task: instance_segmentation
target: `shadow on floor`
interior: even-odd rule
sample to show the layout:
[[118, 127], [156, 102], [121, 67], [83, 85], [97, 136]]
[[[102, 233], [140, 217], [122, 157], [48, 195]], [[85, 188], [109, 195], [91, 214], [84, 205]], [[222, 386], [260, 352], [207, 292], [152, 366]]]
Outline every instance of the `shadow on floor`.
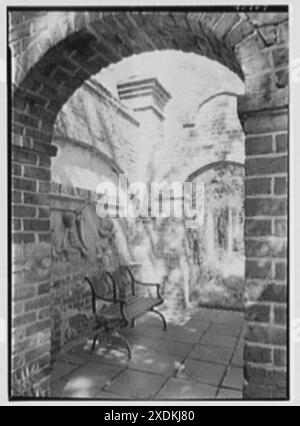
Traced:
[[217, 399], [242, 399], [243, 373], [243, 343], [242, 334], [244, 317], [241, 313], [216, 310], [200, 309], [191, 315], [189, 320], [183, 325], [170, 325], [167, 332], [161, 331], [161, 322], [152, 316], [148, 316], [133, 329], [129, 328], [122, 330], [133, 346], [133, 356], [130, 362], [125, 353], [99, 346], [94, 354], [90, 353], [91, 341], [78, 345], [68, 352], [60, 356], [54, 366], [52, 374], [52, 398], [81, 398], [105, 400], [186, 400]]

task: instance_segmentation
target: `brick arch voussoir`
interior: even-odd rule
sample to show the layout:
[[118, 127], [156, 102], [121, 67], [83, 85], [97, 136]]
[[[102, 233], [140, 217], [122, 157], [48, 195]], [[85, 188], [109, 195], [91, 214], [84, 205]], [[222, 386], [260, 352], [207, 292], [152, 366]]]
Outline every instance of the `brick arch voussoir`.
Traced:
[[156, 40], [156, 49], [160, 50], [164, 49], [174, 49], [182, 51], [186, 53], [195, 53], [206, 57], [209, 59], [219, 62], [233, 71], [243, 78], [243, 75], [241, 67], [235, 56], [233, 49], [227, 44], [223, 40], [219, 40], [208, 28], [204, 29], [199, 19], [192, 18], [189, 13], [166, 13], [162, 14], [153, 13], [135, 14], [134, 16], [142, 32], [146, 31], [148, 35]]
[[50, 29], [44, 30], [16, 61], [16, 69], [15, 82], [18, 86], [33, 66], [41, 60], [48, 52], [52, 48], [79, 33], [93, 34], [97, 41], [98, 53], [103, 52], [103, 56], [107, 58], [106, 66], [131, 55], [154, 50], [173, 49], [200, 54], [217, 61], [242, 76], [241, 67], [235, 56], [233, 47], [226, 43], [224, 39], [218, 38], [211, 28], [205, 26], [205, 22], [201, 22], [200, 17], [190, 16], [195, 14], [184, 13], [140, 12], [75, 12], [62, 15], [62, 19], [57, 21]]
[[98, 53], [92, 49], [91, 43], [95, 41], [94, 37], [85, 30], [79, 33], [73, 34], [48, 50], [46, 54], [32, 67], [20, 85], [15, 88], [12, 101], [13, 113], [13, 131], [20, 133], [20, 127], [23, 127], [21, 135], [41, 140], [44, 142], [51, 142], [54, 122], [58, 113], [62, 107], [77, 89], [101, 67], [101, 63], [93, 61]]

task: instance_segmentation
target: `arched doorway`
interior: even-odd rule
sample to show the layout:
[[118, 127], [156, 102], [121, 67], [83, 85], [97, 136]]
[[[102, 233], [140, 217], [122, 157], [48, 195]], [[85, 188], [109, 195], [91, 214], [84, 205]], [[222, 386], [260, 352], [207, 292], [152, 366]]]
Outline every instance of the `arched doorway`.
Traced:
[[[245, 272], [244, 227], [245, 218], [244, 207], [244, 178], [245, 164], [227, 161], [219, 161], [202, 167], [188, 177], [187, 181], [195, 183], [200, 182], [204, 184], [204, 195], [205, 211], [204, 224], [201, 230], [193, 233], [193, 240], [198, 252], [198, 262], [200, 274], [198, 281], [202, 284], [198, 291], [198, 296], [202, 305], [220, 307], [244, 312]], [[214, 286], [216, 286], [214, 295]]]
[[[14, 270], [13, 287], [13, 300], [16, 312], [13, 324], [16, 330], [28, 322], [26, 343], [31, 349], [21, 350], [25, 343], [15, 340], [13, 366], [16, 370], [33, 358], [38, 360], [40, 370], [45, 372], [49, 364], [49, 316], [45, 310], [43, 320], [39, 316], [41, 303], [49, 304], [49, 278], [51, 273], [49, 203], [51, 172], [51, 157], [56, 156], [56, 148], [52, 145], [53, 127], [58, 112], [78, 87], [103, 67], [133, 54], [158, 49], [175, 49], [204, 55], [223, 64], [245, 79], [248, 93], [239, 100], [239, 112], [246, 136], [246, 237], [246, 295], [250, 303], [247, 312], [248, 327], [246, 334], [247, 348], [245, 356], [245, 397], [286, 397], [286, 321], [282, 319], [286, 311], [287, 295], [286, 280], [287, 196], [287, 155], [288, 107], [287, 73], [288, 58], [287, 13], [276, 13], [269, 16], [258, 13], [223, 13], [215, 20], [216, 14], [177, 12], [115, 12], [27, 12], [19, 12], [10, 13], [11, 32], [10, 37], [13, 64], [12, 119], [13, 219], [14, 263], [20, 265]], [[36, 301], [37, 309], [28, 313], [25, 307], [29, 297]], [[277, 31], [278, 37], [266, 39], [265, 26]], [[263, 344], [263, 363], [257, 362], [256, 352]], [[35, 332], [39, 333], [39, 348], [34, 348], [36, 339]], [[279, 377], [282, 385], [278, 388], [275, 378]]]

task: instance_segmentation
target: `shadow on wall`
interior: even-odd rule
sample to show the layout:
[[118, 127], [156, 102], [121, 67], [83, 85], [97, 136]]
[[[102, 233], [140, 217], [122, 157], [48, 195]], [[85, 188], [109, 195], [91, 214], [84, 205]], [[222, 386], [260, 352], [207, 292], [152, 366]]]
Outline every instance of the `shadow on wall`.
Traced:
[[[186, 229], [182, 221], [175, 219], [160, 219], [144, 224], [139, 224], [139, 232], [131, 232], [130, 239], [134, 261], [142, 264], [140, 279], [145, 281], [162, 283], [166, 309], [176, 312], [183, 312], [187, 309], [199, 306], [237, 310], [244, 310], [244, 256], [240, 254], [234, 254], [229, 257], [223, 256], [219, 262], [208, 262], [206, 248], [201, 243], [200, 238], [201, 232], [196, 233]], [[227, 268], [229, 263], [232, 268]]]
[[244, 184], [243, 180], [244, 172], [243, 167], [229, 164], [208, 171], [194, 180], [205, 182], [205, 218], [203, 227], [198, 229], [187, 229], [182, 219], [168, 218], [150, 219], [146, 221], [133, 221], [129, 228], [129, 243], [134, 260], [142, 264], [141, 279], [151, 282], [156, 281], [163, 284], [163, 292], [167, 307], [172, 310], [179, 311], [190, 307], [201, 306], [239, 310], [244, 310], [244, 281], [245, 277], [244, 236]]

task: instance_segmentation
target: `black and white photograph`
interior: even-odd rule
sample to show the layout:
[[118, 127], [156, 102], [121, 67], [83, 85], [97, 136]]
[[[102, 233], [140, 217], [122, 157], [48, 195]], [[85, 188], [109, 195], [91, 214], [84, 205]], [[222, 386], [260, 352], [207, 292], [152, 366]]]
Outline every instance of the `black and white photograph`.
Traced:
[[[290, 323], [291, 296], [290, 245], [290, 91], [291, 69], [299, 71], [300, 61], [290, 63], [291, 5], [275, 2], [264, 6], [229, 3], [217, 6], [208, 4], [156, 5], [76, 5], [13, 4], [7, 6], [7, 94], [8, 254], [7, 293], [8, 400], [13, 403], [55, 402], [84, 403], [92, 402], [109, 407], [124, 402], [166, 406], [174, 404], [266, 402], [283, 404], [291, 400], [291, 338], [296, 339]], [[149, 421], [199, 421], [194, 411], [168, 411], [147, 414]], [[139, 423], [139, 413], [126, 414], [108, 409], [103, 420]]]

